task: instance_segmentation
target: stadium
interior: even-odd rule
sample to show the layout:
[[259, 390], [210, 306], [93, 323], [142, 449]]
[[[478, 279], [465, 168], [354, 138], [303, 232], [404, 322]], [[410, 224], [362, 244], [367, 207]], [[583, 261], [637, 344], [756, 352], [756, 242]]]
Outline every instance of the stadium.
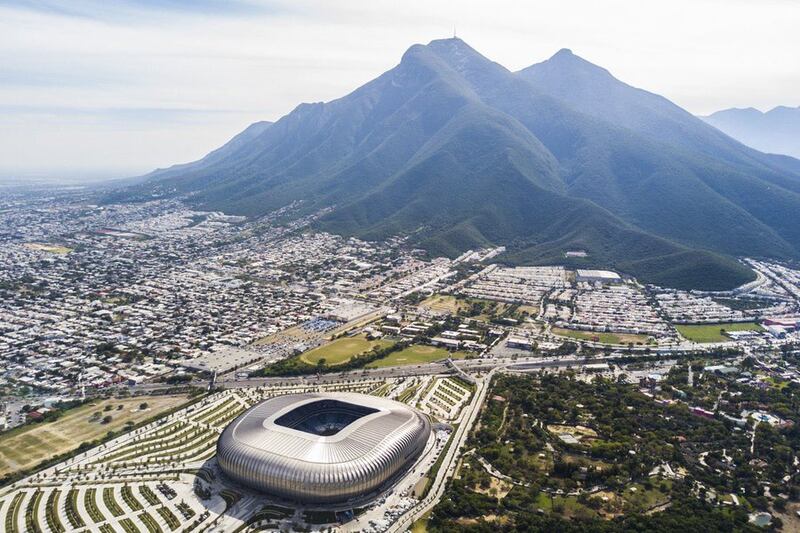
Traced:
[[431, 433], [431, 426], [427, 417], [407, 405], [383, 398], [353, 393], [308, 393], [280, 396], [261, 402], [238, 417], [222, 433], [217, 444], [217, 460], [224, 473], [230, 478], [249, 487], [289, 501], [307, 504], [328, 504], [358, 501], [387, 486], [406, 470], [423, 451]]

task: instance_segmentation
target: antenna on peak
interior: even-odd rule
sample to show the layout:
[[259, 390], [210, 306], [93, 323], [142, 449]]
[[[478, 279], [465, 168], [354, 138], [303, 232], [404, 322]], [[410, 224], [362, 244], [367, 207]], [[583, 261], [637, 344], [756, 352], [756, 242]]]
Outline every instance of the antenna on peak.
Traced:
[[453, 38], [457, 38], [456, 26], [454, 24], [453, 33]]

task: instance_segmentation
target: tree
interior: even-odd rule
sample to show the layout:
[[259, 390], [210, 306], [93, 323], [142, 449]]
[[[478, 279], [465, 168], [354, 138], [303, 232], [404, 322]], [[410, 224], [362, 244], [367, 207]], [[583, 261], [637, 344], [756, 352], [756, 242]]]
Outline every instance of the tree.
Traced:
[[777, 510], [782, 512], [786, 510], [786, 501], [784, 498], [780, 497], [776, 497], [773, 503], [774, 508]]

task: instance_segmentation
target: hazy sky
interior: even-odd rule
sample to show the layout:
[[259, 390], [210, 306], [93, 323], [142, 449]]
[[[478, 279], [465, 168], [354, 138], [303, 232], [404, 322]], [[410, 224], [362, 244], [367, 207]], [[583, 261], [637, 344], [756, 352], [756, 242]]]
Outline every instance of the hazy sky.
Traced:
[[276, 120], [302, 102], [338, 98], [395, 65], [409, 45], [451, 36], [455, 25], [459, 36], [483, 54], [513, 70], [544, 60], [563, 46], [608, 69], [623, 81], [664, 95], [697, 115], [729, 107], [755, 107], [766, 110], [777, 105], [800, 106], [800, 0], [602, 0], [508, 1], [257, 0], [0, 0], [0, 176], [121, 176], [198, 158], [256, 120]]

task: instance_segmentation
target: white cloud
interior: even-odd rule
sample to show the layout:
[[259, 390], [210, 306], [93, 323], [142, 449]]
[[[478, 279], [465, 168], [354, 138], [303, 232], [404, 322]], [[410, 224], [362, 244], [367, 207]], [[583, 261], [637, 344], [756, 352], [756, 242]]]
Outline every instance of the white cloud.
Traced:
[[209, 0], [196, 10], [174, 1], [163, 7], [155, 1], [127, 2], [117, 11], [107, 8], [92, 16], [93, 1], [81, 1], [78, 14], [5, 3], [0, 13], [0, 172], [21, 169], [103, 169], [136, 172], [198, 157], [253, 120], [277, 119], [301, 102], [338, 98], [394, 65], [409, 45], [450, 35], [456, 25], [459, 36], [488, 57], [514, 70], [544, 59], [563, 46], [613, 72], [619, 79], [664, 95], [695, 113], [707, 113], [724, 107], [796, 105], [800, 76], [795, 55], [800, 48], [800, 7], [792, 1], [701, 0], [697, 1], [642, 2], [633, 0], [520, 2], [351, 0], [271, 2], [227, 14]]

